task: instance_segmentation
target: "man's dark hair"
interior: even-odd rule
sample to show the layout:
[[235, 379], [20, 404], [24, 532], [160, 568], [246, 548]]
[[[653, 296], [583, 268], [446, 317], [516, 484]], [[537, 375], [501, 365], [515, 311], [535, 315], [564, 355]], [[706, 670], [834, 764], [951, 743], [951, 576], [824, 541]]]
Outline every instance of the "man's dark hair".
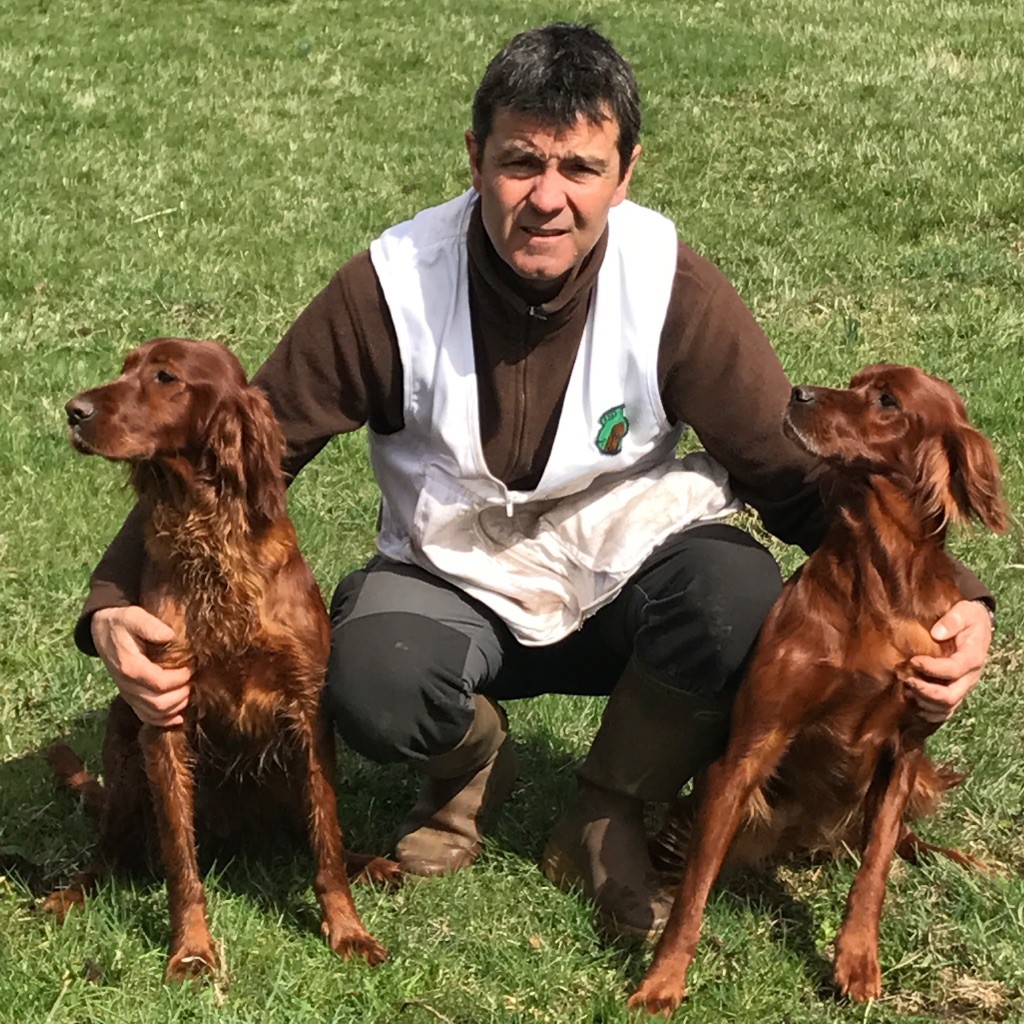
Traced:
[[638, 138], [641, 124], [638, 89], [630, 66], [604, 36], [588, 25], [556, 23], [519, 33], [492, 59], [475, 94], [472, 110], [472, 128], [481, 152], [492, 129], [494, 115], [499, 108], [507, 108], [519, 114], [533, 117], [547, 126], [562, 128], [573, 126], [579, 117], [596, 126], [612, 117], [619, 127], [620, 174], [624, 175]]

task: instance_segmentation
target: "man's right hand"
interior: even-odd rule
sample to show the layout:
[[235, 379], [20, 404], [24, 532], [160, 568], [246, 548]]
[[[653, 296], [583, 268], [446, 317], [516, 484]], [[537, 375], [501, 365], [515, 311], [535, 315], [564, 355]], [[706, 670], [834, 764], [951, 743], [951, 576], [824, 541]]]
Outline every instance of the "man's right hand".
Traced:
[[156, 726], [169, 727], [183, 724], [183, 713], [189, 700], [191, 671], [187, 668], [163, 668], [149, 658], [146, 652], [146, 644], [166, 644], [174, 638], [174, 632], [168, 625], [139, 606], [100, 609], [93, 614], [91, 625], [92, 638], [97, 652], [109, 671], [122, 696], [144, 723]]

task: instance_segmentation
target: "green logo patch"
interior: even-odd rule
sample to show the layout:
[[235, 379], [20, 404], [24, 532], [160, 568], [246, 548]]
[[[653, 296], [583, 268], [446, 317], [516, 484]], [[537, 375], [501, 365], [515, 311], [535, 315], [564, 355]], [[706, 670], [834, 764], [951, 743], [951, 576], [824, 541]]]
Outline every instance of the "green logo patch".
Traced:
[[599, 417], [600, 428], [594, 441], [599, 451], [606, 455], [616, 455], [621, 451], [622, 441], [629, 429], [629, 423], [624, 411], [624, 405], [619, 405], [608, 410]]

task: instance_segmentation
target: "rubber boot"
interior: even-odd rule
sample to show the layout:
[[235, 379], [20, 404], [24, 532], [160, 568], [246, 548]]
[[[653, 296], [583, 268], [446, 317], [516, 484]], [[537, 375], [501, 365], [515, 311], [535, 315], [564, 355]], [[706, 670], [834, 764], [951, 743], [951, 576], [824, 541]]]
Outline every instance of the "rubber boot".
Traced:
[[542, 857], [541, 870], [560, 890], [581, 889], [596, 905], [600, 927], [608, 934], [650, 939], [662, 929], [671, 908], [671, 897], [649, 857], [644, 818], [646, 801], [672, 801], [685, 783], [724, 749], [732, 697], [693, 695], [665, 685], [631, 661], [611, 694], [590, 751], [578, 771], [578, 797], [555, 826]]
[[404, 872], [424, 876], [434, 876], [460, 870], [474, 863], [481, 851], [480, 819], [510, 796], [516, 777], [515, 758], [507, 727], [507, 718], [501, 706], [478, 694], [474, 698], [476, 713], [468, 731], [456, 748], [428, 760], [419, 770], [425, 777], [415, 804], [399, 828], [395, 856]]

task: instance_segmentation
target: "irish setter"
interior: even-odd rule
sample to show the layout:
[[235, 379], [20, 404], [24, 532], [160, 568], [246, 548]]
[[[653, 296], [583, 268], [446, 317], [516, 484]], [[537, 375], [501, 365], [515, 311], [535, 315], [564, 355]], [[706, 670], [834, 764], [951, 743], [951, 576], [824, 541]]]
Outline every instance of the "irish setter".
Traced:
[[[905, 688], [912, 656], [949, 653], [949, 643], [934, 642], [929, 629], [961, 596], [943, 543], [948, 522], [974, 515], [996, 533], [1008, 526], [996, 458], [989, 441], [969, 424], [962, 400], [949, 385], [915, 368], [874, 364], [855, 375], [848, 389], [794, 388], [784, 425], [791, 438], [831, 466], [830, 525], [825, 541], [787, 585], [764, 625], [749, 672], [736, 698], [727, 751], [701, 779], [682, 882], [650, 968], [629, 1003], [653, 1013], [671, 1013], [686, 994], [686, 975], [697, 946], [706, 900], [724, 861], [746, 862], [840, 848], [845, 842], [863, 851], [835, 946], [834, 976], [841, 992], [860, 1002], [881, 995], [878, 926], [893, 850], [910, 859], [921, 849], [934, 849], [911, 833], [908, 822], [931, 809], [958, 777], [933, 765], [924, 752], [924, 740], [936, 727], [917, 716]], [[963, 863], [972, 860], [956, 851], [940, 851]]]
[[[191, 694], [183, 727], [159, 728], [143, 724], [120, 696], [110, 707], [103, 751], [104, 785], [100, 786], [69, 747], [56, 743], [48, 754], [59, 781], [80, 796], [101, 821], [98, 864], [69, 888], [52, 895], [46, 905], [60, 916], [82, 899], [102, 872], [160, 865], [166, 876], [172, 935], [165, 979], [176, 980], [215, 969], [215, 949], [208, 926], [194, 834], [216, 841], [255, 821], [302, 822], [316, 859], [315, 891], [322, 911], [322, 929], [330, 948], [343, 957], [359, 956], [375, 966], [386, 959], [386, 950], [363, 926], [351, 897], [332, 781], [335, 762], [333, 732], [319, 705], [330, 642], [329, 621], [318, 587], [298, 548], [295, 530], [286, 512], [285, 486], [280, 463], [284, 443], [268, 402], [258, 387], [249, 386], [239, 361], [217, 342], [160, 338], [131, 351], [117, 381], [79, 393], [66, 406], [71, 444], [80, 452], [128, 463], [145, 535], [145, 556], [139, 604], [175, 629], [174, 641], [149, 653], [160, 665], [191, 668]], [[349, 867], [377, 881], [397, 881], [398, 867], [385, 859], [350, 855]]]

